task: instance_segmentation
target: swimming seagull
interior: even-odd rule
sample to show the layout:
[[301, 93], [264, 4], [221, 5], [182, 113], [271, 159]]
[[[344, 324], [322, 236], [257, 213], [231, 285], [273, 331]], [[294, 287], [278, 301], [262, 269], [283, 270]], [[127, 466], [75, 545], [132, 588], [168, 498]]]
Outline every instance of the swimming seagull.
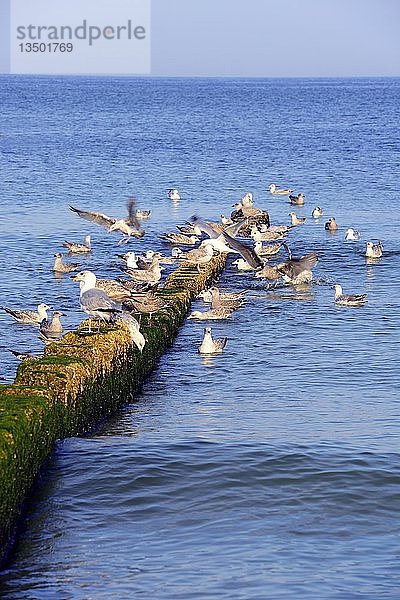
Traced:
[[228, 298], [225, 296], [220, 294], [219, 290], [217, 286], [213, 286], [208, 290], [211, 295], [211, 308], [215, 310], [221, 308], [227, 308], [238, 309], [244, 304], [245, 300], [241, 297], [232, 298], [232, 297]]
[[335, 303], [339, 305], [350, 306], [361, 306], [367, 302], [367, 294], [351, 295], [347, 295], [343, 294], [342, 286], [339, 284], [334, 284], [335, 294]]
[[127, 204], [128, 216], [122, 219], [117, 219], [104, 214], [97, 212], [84, 211], [70, 206], [70, 210], [76, 213], [80, 217], [106, 228], [108, 232], [119, 231], [121, 232], [123, 236], [119, 242], [119, 244], [128, 242], [131, 236], [141, 238], [145, 235], [136, 216], [135, 208], [136, 204], [134, 198], [129, 198]]
[[271, 194], [276, 195], [286, 195], [290, 194], [295, 190], [291, 189], [278, 189], [275, 184], [271, 184], [269, 187], [269, 190]]
[[262, 267], [263, 263], [254, 251], [253, 249], [246, 246], [224, 231], [223, 233], [219, 234], [207, 223], [203, 221], [199, 216], [193, 215], [188, 220], [190, 223], [195, 224], [211, 238], [203, 241], [202, 244], [209, 244], [216, 250], [223, 252], [231, 252], [238, 253], [247, 261], [249, 265], [255, 269]]
[[56, 273], [66, 273], [75, 271], [79, 269], [80, 265], [77, 263], [63, 263], [62, 258], [62, 254], [58, 252], [54, 254], [55, 259], [53, 267], [53, 271]]
[[312, 212], [312, 216], [315, 220], [316, 219], [320, 218], [323, 214], [323, 209], [318, 206], [314, 208]]
[[375, 244], [371, 241], [367, 241], [366, 245], [366, 249], [365, 256], [368, 258], [378, 258], [382, 257], [383, 251], [383, 246], [380, 240], [377, 244]]
[[171, 200], [175, 201], [179, 201], [181, 198], [179, 193], [177, 189], [173, 189], [173, 188], [168, 190], [168, 198]]
[[54, 311], [50, 322], [45, 318], [40, 324], [40, 339], [46, 343], [54, 342], [59, 340], [63, 331], [63, 327], [59, 318], [65, 314], [60, 311]]
[[8, 351], [14, 355], [17, 359], [22, 361], [29, 360], [37, 360], [42, 357], [40, 356], [42, 355], [35, 355], [30, 352], [21, 352], [17, 351], [7, 348]]
[[312, 274], [311, 270], [316, 264], [319, 258], [316, 252], [312, 252], [299, 258], [289, 258], [288, 261], [281, 263], [276, 266], [277, 271], [280, 273], [284, 282], [294, 284], [294, 285], [306, 283], [310, 283], [312, 279]]
[[176, 233], [172, 232], [173, 233], [166, 233], [161, 235], [160, 238], [173, 244], [180, 245], [185, 245], [194, 246], [199, 240], [197, 236], [193, 235], [188, 235], [180, 233]]
[[284, 232], [276, 231], [268, 229], [264, 231], [260, 231], [256, 225], [251, 225], [250, 232], [250, 237], [256, 242], [269, 241], [273, 241], [280, 240], [284, 238]]
[[152, 211], [150, 210], [136, 209], [135, 214], [137, 219], [140, 220], [146, 220], [150, 218], [151, 214]]
[[68, 248], [69, 252], [74, 253], [87, 253], [91, 252], [91, 236], [86, 234], [85, 239], [85, 243], [83, 244], [74, 242], [64, 241], [62, 245], [67, 248]]
[[221, 320], [229, 318], [233, 313], [236, 309], [229, 307], [221, 307], [216, 309], [211, 309], [205, 312], [198, 311], [196, 310], [191, 312], [187, 319], [208, 320]]
[[103, 291], [96, 288], [96, 275], [90, 271], [82, 271], [72, 277], [73, 281], [80, 281], [80, 302], [82, 310], [89, 315], [89, 332], [91, 332], [91, 319], [92, 317], [98, 320], [98, 332], [100, 327], [100, 321], [102, 320], [108, 323], [119, 320], [126, 324], [130, 332], [132, 340], [141, 352], [145, 344], [145, 338], [139, 330], [139, 324], [135, 318], [124, 310], [120, 303], [114, 301]]
[[219, 295], [219, 299], [222, 301], [237, 300], [242, 299], [247, 292], [247, 290], [243, 290], [238, 292], [222, 292], [215, 286], [206, 290], [202, 290], [198, 296], [203, 299], [203, 301], [207, 303], [211, 303], [213, 299], [213, 291], [218, 290]]
[[352, 228], [348, 228], [345, 233], [345, 240], [348, 241], [356, 241], [360, 240], [360, 233]]
[[41, 323], [45, 319], [47, 319], [47, 310], [51, 309], [51, 306], [42, 303], [38, 305], [37, 312], [29, 310], [12, 309], [5, 307], [0, 307], [4, 310], [14, 318], [18, 323], [22, 324], [37, 325]]
[[335, 218], [334, 217], [330, 217], [328, 221], [325, 224], [324, 229], [330, 231], [337, 231], [338, 229], [338, 225]]
[[305, 196], [303, 193], [299, 193], [298, 195], [289, 195], [290, 203], [290, 204], [295, 205], [300, 205], [300, 206], [304, 204], [304, 200]]
[[272, 256], [278, 253], [280, 249], [281, 249], [283, 245], [282, 243], [278, 244], [273, 244], [265, 245], [260, 241], [255, 241], [254, 248], [254, 249], [258, 256], [262, 257], [267, 256]]
[[300, 225], [305, 223], [306, 219], [305, 217], [297, 217], [297, 215], [293, 212], [292, 212], [288, 214], [291, 218], [291, 224], [294, 226]]
[[210, 354], [221, 353], [226, 345], [228, 337], [226, 337], [215, 339], [212, 338], [212, 329], [208, 327], [204, 329], [204, 337], [198, 351], [201, 354]]

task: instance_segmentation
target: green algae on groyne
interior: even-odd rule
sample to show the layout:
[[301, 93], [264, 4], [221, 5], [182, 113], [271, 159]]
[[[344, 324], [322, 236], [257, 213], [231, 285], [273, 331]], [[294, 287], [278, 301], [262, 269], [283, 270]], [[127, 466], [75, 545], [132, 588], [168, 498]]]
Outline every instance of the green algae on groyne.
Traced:
[[50, 454], [57, 439], [84, 433], [125, 403], [132, 401], [144, 378], [154, 367], [158, 359], [173, 340], [188, 311], [191, 302], [224, 268], [227, 255], [221, 254], [199, 268], [184, 262], [167, 278], [164, 286], [156, 293], [168, 301], [170, 305], [149, 317], [142, 316], [140, 328], [147, 342], [141, 354], [133, 343], [127, 327], [121, 323], [113, 327], [101, 326], [99, 334], [87, 334], [87, 321], [82, 322], [78, 329], [64, 335], [60, 343], [53, 343], [46, 347], [42, 359], [28, 360], [20, 364], [13, 384], [0, 385], [0, 561], [4, 556], [11, 543], [22, 504], [44, 461]]

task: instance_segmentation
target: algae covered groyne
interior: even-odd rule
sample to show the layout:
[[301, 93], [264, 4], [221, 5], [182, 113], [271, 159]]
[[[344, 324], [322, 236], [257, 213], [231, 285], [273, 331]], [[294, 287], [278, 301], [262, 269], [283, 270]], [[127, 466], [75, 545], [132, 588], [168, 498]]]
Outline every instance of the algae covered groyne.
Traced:
[[132, 401], [144, 378], [153, 368], [160, 356], [171, 343], [184, 319], [194, 297], [216, 277], [225, 266], [226, 254], [221, 254], [199, 268], [183, 262], [167, 279], [164, 286], [157, 293], [170, 304], [150, 318], [142, 316], [141, 330], [146, 340], [146, 344], [141, 354], [133, 343], [127, 327], [123, 325], [101, 327], [99, 334], [87, 334], [86, 321], [75, 331], [65, 334], [59, 343], [53, 343], [46, 347], [43, 357], [37, 360], [28, 360], [19, 365], [14, 383], [9, 385], [0, 385], [0, 559], [4, 557], [9, 546], [23, 502], [45, 459], [49, 456], [57, 439], [84, 433], [124, 403]]

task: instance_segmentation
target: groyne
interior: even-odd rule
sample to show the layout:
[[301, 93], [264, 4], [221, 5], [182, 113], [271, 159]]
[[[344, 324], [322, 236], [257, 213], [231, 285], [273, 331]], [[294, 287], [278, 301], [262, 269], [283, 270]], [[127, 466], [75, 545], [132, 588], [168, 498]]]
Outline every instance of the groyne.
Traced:
[[99, 333], [87, 333], [87, 321], [83, 321], [77, 330], [66, 333], [59, 342], [47, 345], [42, 358], [22, 362], [18, 367], [14, 383], [0, 385], [0, 562], [4, 560], [12, 544], [19, 515], [25, 499], [46, 458], [51, 454], [56, 440], [84, 433], [94, 427], [120, 406], [133, 400], [146, 376], [154, 367], [158, 359], [172, 342], [189, 309], [192, 300], [219, 275], [226, 263], [226, 255], [222, 254], [198, 268], [184, 262], [167, 278], [164, 285], [157, 293], [169, 302], [167, 307], [149, 317], [142, 315], [140, 328], [146, 340], [146, 344], [141, 354], [133, 343], [126, 325], [101, 326]]

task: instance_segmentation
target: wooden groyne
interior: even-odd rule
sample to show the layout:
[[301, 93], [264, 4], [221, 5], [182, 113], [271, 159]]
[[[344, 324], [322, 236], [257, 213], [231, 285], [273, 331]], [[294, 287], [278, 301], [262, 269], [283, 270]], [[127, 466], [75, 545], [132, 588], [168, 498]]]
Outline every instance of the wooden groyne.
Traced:
[[145, 376], [152, 370], [159, 358], [175, 337], [195, 296], [215, 279], [225, 266], [226, 255], [218, 255], [199, 269], [185, 262], [167, 278], [164, 286], [156, 293], [169, 302], [168, 307], [148, 317], [142, 316], [140, 328], [147, 342], [141, 354], [133, 344], [128, 329], [122, 323], [117, 326], [102, 326], [98, 334], [88, 334], [85, 320], [76, 331], [65, 334], [60, 342], [46, 346], [42, 359], [25, 361], [19, 365], [14, 383], [0, 386], [0, 561], [4, 558], [12, 543], [16, 525], [23, 503], [44, 461], [52, 451], [56, 440], [83, 433], [93, 427], [124, 403], [131, 402], [137, 393]]

